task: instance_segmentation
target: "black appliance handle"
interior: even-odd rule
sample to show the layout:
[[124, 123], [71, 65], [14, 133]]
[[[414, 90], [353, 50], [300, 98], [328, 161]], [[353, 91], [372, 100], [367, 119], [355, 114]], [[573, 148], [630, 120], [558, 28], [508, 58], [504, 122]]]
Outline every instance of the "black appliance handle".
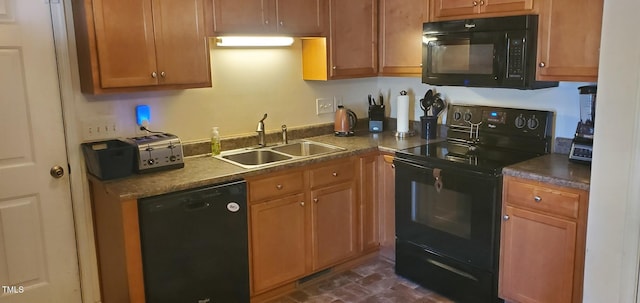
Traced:
[[196, 211], [205, 209], [211, 206], [212, 205], [208, 202], [200, 200], [195, 200], [193, 201], [189, 201], [183, 205], [183, 208], [187, 211]]

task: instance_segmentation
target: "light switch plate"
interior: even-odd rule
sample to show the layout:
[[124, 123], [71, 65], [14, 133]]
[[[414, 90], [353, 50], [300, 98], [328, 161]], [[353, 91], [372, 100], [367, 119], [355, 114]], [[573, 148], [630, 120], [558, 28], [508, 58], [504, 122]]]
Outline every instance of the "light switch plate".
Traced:
[[335, 111], [334, 102], [334, 100], [327, 98], [320, 98], [316, 99], [316, 113], [317, 115], [336, 112]]

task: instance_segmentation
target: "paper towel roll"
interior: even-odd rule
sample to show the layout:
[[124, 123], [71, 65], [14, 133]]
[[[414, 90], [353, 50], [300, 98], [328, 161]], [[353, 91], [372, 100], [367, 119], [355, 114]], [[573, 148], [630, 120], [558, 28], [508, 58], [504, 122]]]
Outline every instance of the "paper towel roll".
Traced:
[[405, 95], [401, 95], [397, 97], [397, 133], [405, 133], [409, 131], [409, 96]]

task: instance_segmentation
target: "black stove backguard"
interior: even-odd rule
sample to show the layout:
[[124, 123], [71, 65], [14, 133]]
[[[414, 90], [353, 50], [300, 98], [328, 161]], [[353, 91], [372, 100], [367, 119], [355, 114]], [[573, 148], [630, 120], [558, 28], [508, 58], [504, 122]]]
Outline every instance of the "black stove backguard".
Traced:
[[447, 117], [448, 135], [446, 142], [425, 145], [398, 151], [394, 161], [396, 169], [396, 273], [459, 302], [480, 303], [502, 302], [497, 296], [500, 228], [500, 216], [502, 205], [502, 167], [550, 152], [553, 113], [544, 111], [450, 104]]

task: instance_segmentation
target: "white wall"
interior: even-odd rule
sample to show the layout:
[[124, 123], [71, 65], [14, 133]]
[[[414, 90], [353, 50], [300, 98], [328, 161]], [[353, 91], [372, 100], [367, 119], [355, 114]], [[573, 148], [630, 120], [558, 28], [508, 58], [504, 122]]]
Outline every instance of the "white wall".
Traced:
[[[135, 135], [135, 122], [134, 107], [139, 104], [149, 104], [152, 114], [150, 129], [177, 134], [184, 142], [208, 139], [211, 126], [219, 126], [222, 136], [253, 134], [257, 123], [264, 113], [270, 114], [265, 123], [268, 131], [277, 131], [283, 123], [290, 128], [333, 121], [333, 114], [315, 115], [315, 99], [340, 97], [344, 105], [352, 109], [361, 117], [367, 116], [367, 94], [377, 96], [381, 92], [390, 106], [388, 113], [395, 118], [395, 100], [401, 90], [408, 90], [414, 105], [411, 111], [414, 120], [418, 121], [422, 113], [418, 101], [430, 87], [421, 83], [419, 78], [369, 78], [334, 81], [303, 81], [301, 74], [301, 47], [299, 40], [290, 48], [268, 49], [223, 49], [212, 47], [211, 53], [213, 88], [193, 89], [178, 91], [93, 96], [76, 93], [77, 120], [92, 120], [111, 115], [118, 117], [120, 136], [127, 137]], [[522, 107], [556, 111], [557, 118], [556, 136], [572, 137], [579, 116], [577, 87], [585, 83], [562, 83], [559, 88], [525, 91], [509, 89], [470, 88], [458, 87], [436, 87], [449, 102], [486, 104], [510, 107]]]
[[629, 21], [635, 20], [640, 9], [640, 2], [636, 0], [625, 0], [613, 1], [605, 0], [599, 76], [599, 81], [594, 153], [592, 172], [587, 237], [587, 246], [584, 293], [584, 302], [636, 302], [636, 295], [638, 279], [638, 240], [640, 228], [640, 36]]

